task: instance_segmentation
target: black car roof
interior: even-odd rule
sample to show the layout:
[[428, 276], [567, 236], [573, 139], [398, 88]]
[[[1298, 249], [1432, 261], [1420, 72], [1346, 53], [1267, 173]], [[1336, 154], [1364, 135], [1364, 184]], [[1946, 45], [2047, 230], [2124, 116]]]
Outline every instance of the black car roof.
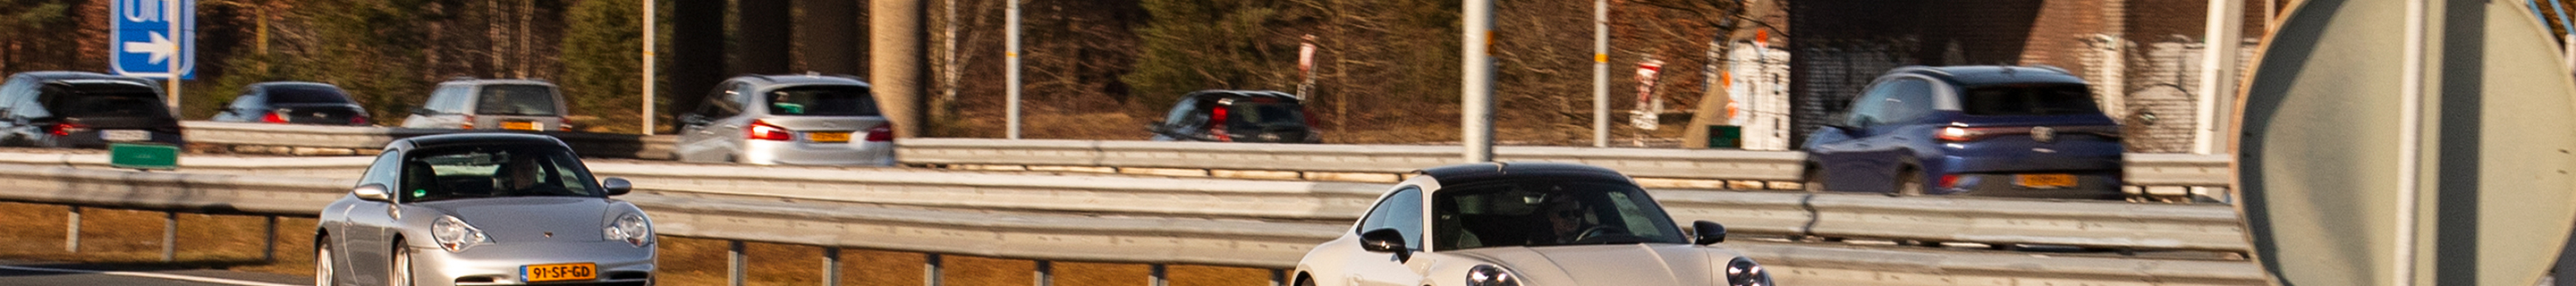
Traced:
[[494, 132], [475, 132], [471, 133], [457, 133], [430, 135], [413, 137], [397, 140], [390, 144], [389, 149], [411, 149], [471, 145], [512, 145], [535, 144], [559, 146], [566, 146], [560, 140], [553, 137], [534, 134]]
[[1418, 170], [1414, 173], [1432, 177], [1442, 185], [1458, 185], [1489, 181], [1520, 179], [1588, 180], [1631, 182], [1627, 176], [1616, 171], [1601, 167], [1579, 164], [1543, 162], [1496, 162], [1449, 165]]
[[1916, 74], [1948, 80], [1963, 86], [1977, 86], [2007, 84], [2087, 84], [2084, 80], [2061, 69], [2050, 67], [1980, 65], [1978, 66], [1950, 66], [1932, 67], [1916, 66], [1900, 68], [1890, 73]]
[[262, 82], [256, 83], [246, 86], [252, 88], [279, 88], [283, 87], [300, 88], [321, 88], [338, 89], [337, 86], [325, 83], [296, 81], [279, 81], [277, 82]]
[[1216, 98], [1226, 97], [1249, 98], [1257, 97], [1278, 99], [1287, 101], [1289, 103], [1302, 103], [1302, 99], [1294, 95], [1282, 92], [1275, 91], [1255, 90], [1203, 90], [1190, 93], [1183, 96], [1183, 101], [1212, 101]]
[[120, 76], [114, 75], [90, 72], [70, 71], [32, 71], [17, 73], [12, 77], [24, 77], [31, 80], [44, 81], [78, 80], [89, 79], [114, 80], [119, 80], [150, 84], [150, 80], [141, 78]]

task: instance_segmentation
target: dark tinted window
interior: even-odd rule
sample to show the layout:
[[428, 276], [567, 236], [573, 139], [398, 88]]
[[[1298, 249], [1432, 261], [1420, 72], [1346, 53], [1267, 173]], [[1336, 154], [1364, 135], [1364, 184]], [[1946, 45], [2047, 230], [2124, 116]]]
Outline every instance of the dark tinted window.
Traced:
[[337, 89], [305, 87], [297, 87], [293, 88], [274, 88], [267, 91], [268, 101], [273, 104], [301, 104], [316, 103], [325, 104], [352, 103], [345, 93]]
[[1970, 115], [1993, 116], [2095, 114], [2100, 113], [2087, 88], [2081, 85], [2011, 85], [1970, 88], [1962, 98], [1962, 111]]
[[52, 102], [45, 108], [56, 116], [97, 117], [131, 117], [168, 118], [166, 107], [155, 89], [139, 86], [120, 84], [74, 84], [51, 86], [43, 88]]
[[564, 148], [539, 145], [503, 145], [496, 146], [452, 147], [412, 151], [402, 162], [402, 185], [397, 194], [405, 201], [428, 201], [466, 198], [548, 196], [601, 197], [592, 184], [590, 178], [574, 154]]
[[804, 86], [785, 88], [769, 91], [767, 95], [769, 114], [774, 115], [845, 116], [875, 116], [880, 114], [868, 89], [856, 86]]
[[1529, 180], [1477, 184], [1449, 187], [1433, 197], [1434, 228], [1438, 233], [1438, 249], [1467, 249], [1485, 247], [1657, 243], [1685, 243], [1685, 239], [1666, 213], [1639, 188], [1628, 184], [1605, 182]]
[[1282, 124], [1303, 124], [1305, 115], [1300, 105], [1289, 103], [1249, 103], [1239, 102], [1229, 108], [1227, 120], [1229, 125], [1240, 126], [1256, 126]]
[[538, 85], [489, 85], [484, 87], [475, 107], [477, 114], [492, 115], [508, 115], [551, 116], [556, 115], [556, 99], [552, 88]]

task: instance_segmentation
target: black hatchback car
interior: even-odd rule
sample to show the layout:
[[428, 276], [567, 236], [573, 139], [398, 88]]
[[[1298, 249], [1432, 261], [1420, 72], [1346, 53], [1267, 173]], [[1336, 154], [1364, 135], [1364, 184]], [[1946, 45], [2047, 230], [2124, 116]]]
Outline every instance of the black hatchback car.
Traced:
[[0, 88], [0, 145], [69, 148], [103, 148], [110, 142], [154, 142], [175, 145], [185, 145], [179, 120], [170, 114], [161, 98], [162, 91], [151, 80], [85, 72], [43, 71], [14, 74]]
[[228, 105], [217, 109], [218, 113], [211, 120], [222, 122], [257, 122], [262, 123], [363, 126], [372, 124], [371, 116], [341, 88], [329, 84], [309, 82], [263, 82], [246, 86]]
[[1270, 91], [1207, 90], [1185, 94], [1168, 113], [1164, 122], [1147, 126], [1154, 134], [1152, 141], [1190, 141], [1280, 143], [1321, 143], [1320, 133], [1312, 129], [1312, 118], [1308, 117], [1302, 104], [1302, 99], [1282, 92]]

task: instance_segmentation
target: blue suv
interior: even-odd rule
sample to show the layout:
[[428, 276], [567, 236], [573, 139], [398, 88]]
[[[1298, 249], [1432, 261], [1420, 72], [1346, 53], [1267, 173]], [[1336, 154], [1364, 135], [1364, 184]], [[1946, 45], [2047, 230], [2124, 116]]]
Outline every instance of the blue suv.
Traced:
[[2123, 150], [2119, 125], [2098, 108], [2083, 80], [2055, 67], [1975, 66], [1924, 67], [1913, 66], [1894, 69], [1873, 81], [1851, 104], [1848, 114], [1810, 134], [1802, 147], [1806, 154], [1805, 184], [1810, 191], [1870, 192], [1902, 196], [1954, 194], [2020, 197], [2121, 199]]

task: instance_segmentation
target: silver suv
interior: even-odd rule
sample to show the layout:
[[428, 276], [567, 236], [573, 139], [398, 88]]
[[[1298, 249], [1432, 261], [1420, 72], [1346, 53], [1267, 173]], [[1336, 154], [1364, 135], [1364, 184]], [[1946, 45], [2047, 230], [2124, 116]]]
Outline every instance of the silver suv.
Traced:
[[564, 99], [556, 85], [538, 80], [510, 79], [480, 79], [460, 78], [441, 83], [423, 107], [414, 109], [400, 126], [408, 128], [445, 129], [489, 129], [535, 131], [571, 131], [573, 127], [567, 121], [568, 112]]
[[726, 80], [704, 98], [698, 109], [679, 116], [680, 130], [672, 157], [687, 162], [729, 162], [768, 165], [893, 165], [893, 132], [888, 120], [880, 114], [869, 84], [850, 77], [808, 75], [747, 75]]

